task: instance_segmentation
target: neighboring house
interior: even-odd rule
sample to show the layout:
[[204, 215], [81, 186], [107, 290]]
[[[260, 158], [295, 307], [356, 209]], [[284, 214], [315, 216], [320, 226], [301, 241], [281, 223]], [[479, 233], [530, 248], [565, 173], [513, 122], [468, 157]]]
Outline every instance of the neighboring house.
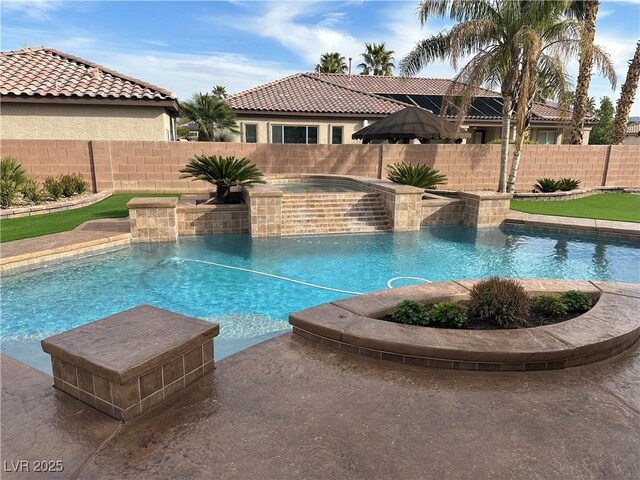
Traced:
[[[241, 132], [239, 141], [250, 143], [361, 143], [350, 138], [354, 132], [374, 121], [409, 106], [421, 106], [439, 115], [443, 97], [452, 84], [452, 80], [410, 77], [373, 76], [338, 74], [300, 73], [230, 96], [228, 100], [235, 113]], [[501, 115], [502, 101], [499, 94], [482, 88], [474, 101], [462, 125], [470, 135], [467, 143], [487, 143], [501, 139]], [[530, 140], [545, 144], [562, 144], [562, 133], [568, 122], [568, 116], [555, 107], [540, 102], [533, 105], [530, 134]], [[588, 142], [589, 131], [597, 119], [589, 118], [586, 123], [584, 143]], [[456, 115], [448, 115], [444, 117], [453, 120]]]
[[178, 100], [173, 92], [125, 75], [88, 61], [48, 47], [38, 47], [12, 51], [0, 52], [0, 138], [11, 139], [135, 140], [175, 140], [175, 120], [178, 113]]
[[622, 143], [625, 145], [640, 145], [640, 124], [628, 124], [626, 130], [625, 137]]

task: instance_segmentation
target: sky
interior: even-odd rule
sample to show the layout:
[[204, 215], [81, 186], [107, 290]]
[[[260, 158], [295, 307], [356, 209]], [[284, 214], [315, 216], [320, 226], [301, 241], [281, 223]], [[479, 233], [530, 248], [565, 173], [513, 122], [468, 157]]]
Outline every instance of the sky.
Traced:
[[[417, 42], [452, 26], [449, 20], [431, 19], [422, 27], [416, 16], [417, 1], [383, 1], [363, 0], [329, 1], [90, 1], [36, 0], [0, 0], [0, 46], [3, 51], [45, 45], [75, 55], [173, 91], [183, 100], [197, 92], [206, 92], [216, 85], [224, 85], [230, 94], [260, 85], [294, 73], [313, 70], [321, 54], [328, 51], [338, 51], [347, 58], [353, 57], [353, 72], [357, 73], [365, 42], [385, 42], [387, 47], [395, 52], [396, 64]], [[640, 37], [640, 0], [611, 1], [601, 0], [595, 40], [611, 55], [618, 77], [618, 88], [614, 92], [603, 77], [593, 75], [589, 96], [609, 96], [615, 104], [637, 41]], [[421, 70], [420, 77], [451, 78], [456, 72], [448, 63], [434, 63]], [[640, 116], [640, 98], [637, 98], [630, 115]], [[567, 66], [574, 78], [577, 71], [577, 61], [570, 61]]]

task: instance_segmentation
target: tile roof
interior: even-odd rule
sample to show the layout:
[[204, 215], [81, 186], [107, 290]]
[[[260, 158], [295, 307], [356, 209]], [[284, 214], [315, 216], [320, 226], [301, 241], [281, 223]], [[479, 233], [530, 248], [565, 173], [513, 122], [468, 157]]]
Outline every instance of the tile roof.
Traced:
[[[387, 76], [379, 76], [312, 73], [311, 75], [319, 79], [338, 85], [364, 92], [376, 94], [399, 94], [422, 95], [445, 95], [450, 87], [456, 83], [449, 79], [413, 77]], [[487, 89], [480, 88], [477, 96], [490, 97], [500, 97], [500, 94]]]
[[234, 110], [271, 111], [312, 113], [371, 114], [385, 115], [404, 109], [406, 105], [397, 101], [364, 92], [360, 92], [315, 78], [311, 74], [299, 73], [252, 89], [240, 92], [228, 98], [229, 103]]
[[[400, 110], [407, 106], [419, 106], [439, 115], [444, 95], [452, 84], [452, 80], [408, 77], [379, 77], [358, 75], [303, 73], [298, 73], [264, 85], [232, 95], [228, 100], [233, 109], [239, 111], [299, 112], [323, 114], [371, 114], [386, 115]], [[481, 89], [480, 95], [474, 99], [466, 119], [500, 121], [501, 117], [502, 101], [500, 95], [489, 90]], [[541, 103], [534, 103], [532, 111], [532, 120], [541, 122], [550, 121], [567, 121], [569, 115], [563, 114], [557, 107]], [[597, 119], [589, 117], [586, 123], [592, 123]], [[456, 115], [446, 115], [451, 118]]]
[[27, 97], [68, 98], [147, 100], [163, 100], [176, 101], [176, 95], [170, 91], [106, 68], [102, 66], [45, 46], [20, 50], [0, 52], [0, 94], [4, 96]]

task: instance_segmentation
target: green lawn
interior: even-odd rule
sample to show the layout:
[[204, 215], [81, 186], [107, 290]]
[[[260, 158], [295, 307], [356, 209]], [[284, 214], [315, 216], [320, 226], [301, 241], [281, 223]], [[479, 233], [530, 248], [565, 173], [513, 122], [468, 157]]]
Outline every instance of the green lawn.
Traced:
[[132, 197], [179, 197], [179, 194], [118, 194], [109, 197], [99, 202], [89, 206], [71, 210], [34, 216], [0, 220], [0, 242], [5, 242], [72, 230], [86, 221], [107, 218], [122, 218], [128, 216], [127, 203]]
[[511, 209], [528, 213], [609, 220], [635, 222], [640, 224], [640, 195], [632, 194], [600, 194], [573, 200], [557, 201], [511, 201]]

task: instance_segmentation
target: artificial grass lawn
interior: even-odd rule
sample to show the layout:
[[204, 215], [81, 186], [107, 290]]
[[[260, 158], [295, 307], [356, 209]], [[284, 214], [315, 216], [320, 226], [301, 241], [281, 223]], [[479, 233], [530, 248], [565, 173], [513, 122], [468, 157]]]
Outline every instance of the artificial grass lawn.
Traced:
[[116, 194], [109, 197], [99, 202], [89, 206], [65, 211], [19, 218], [0, 220], [0, 242], [4, 242], [68, 231], [73, 229], [85, 222], [91, 220], [110, 218], [123, 218], [128, 216], [127, 202], [133, 197], [179, 197], [179, 194]]
[[600, 194], [573, 200], [549, 201], [523, 201], [515, 200], [511, 202], [511, 209], [527, 213], [596, 219], [633, 222], [640, 223], [640, 194]]

